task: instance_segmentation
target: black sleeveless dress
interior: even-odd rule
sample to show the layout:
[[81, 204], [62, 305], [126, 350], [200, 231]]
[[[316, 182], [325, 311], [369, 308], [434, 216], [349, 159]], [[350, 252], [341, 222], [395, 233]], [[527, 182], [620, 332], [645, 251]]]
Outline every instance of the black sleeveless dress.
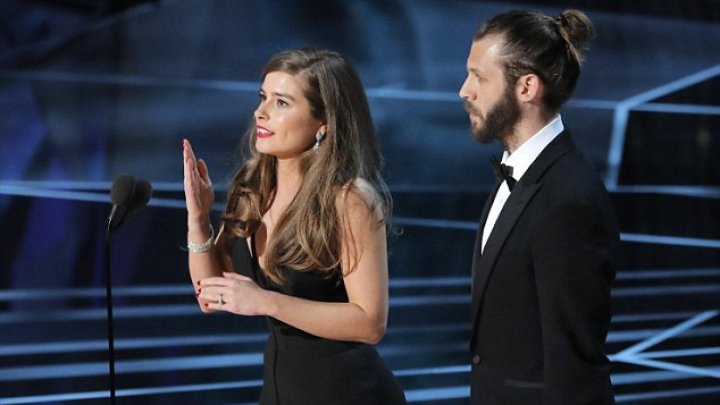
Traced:
[[[364, 343], [332, 340], [314, 336], [268, 316], [270, 333], [264, 354], [264, 381], [260, 401], [261, 405], [391, 405], [406, 403], [402, 389], [392, 373], [384, 364], [373, 346]], [[306, 299], [325, 302], [347, 302], [348, 298], [341, 275], [333, 276], [311, 272], [284, 271], [285, 280], [280, 286], [268, 278], [260, 267], [254, 249], [251, 255], [246, 239], [236, 239], [233, 249], [233, 264], [236, 272], [251, 278], [263, 288]]]

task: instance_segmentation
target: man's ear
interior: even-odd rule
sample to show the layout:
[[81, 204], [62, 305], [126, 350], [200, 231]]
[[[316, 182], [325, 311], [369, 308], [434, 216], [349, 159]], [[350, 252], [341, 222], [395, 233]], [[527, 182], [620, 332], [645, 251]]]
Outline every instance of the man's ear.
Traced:
[[521, 76], [516, 83], [516, 94], [519, 101], [524, 102], [531, 102], [540, 100], [544, 92], [544, 85], [539, 77], [535, 74], [532, 73]]

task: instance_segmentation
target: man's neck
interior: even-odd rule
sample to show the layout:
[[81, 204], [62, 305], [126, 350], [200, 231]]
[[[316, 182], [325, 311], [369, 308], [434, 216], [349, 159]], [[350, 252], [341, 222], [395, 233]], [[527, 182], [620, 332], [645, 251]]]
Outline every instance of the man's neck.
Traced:
[[534, 114], [524, 117], [516, 123], [512, 134], [509, 135], [502, 139], [503, 145], [510, 155], [536, 134], [550, 122], [558, 114], [554, 113], [546, 117], [540, 114]]

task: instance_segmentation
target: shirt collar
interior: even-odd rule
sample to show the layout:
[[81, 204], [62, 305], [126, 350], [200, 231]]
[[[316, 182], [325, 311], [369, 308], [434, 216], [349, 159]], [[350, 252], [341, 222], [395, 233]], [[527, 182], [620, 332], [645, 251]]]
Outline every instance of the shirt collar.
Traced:
[[560, 115], [559, 114], [538, 132], [531, 137], [514, 152], [511, 154], [505, 149], [502, 158], [502, 163], [513, 167], [512, 177], [517, 180], [521, 178], [530, 166], [547, 145], [551, 142], [565, 129]]

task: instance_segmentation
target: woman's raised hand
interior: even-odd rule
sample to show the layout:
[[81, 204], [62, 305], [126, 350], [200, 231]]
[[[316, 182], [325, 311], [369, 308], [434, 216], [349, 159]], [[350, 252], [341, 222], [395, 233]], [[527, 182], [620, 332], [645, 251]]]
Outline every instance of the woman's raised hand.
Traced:
[[208, 230], [209, 217], [214, 201], [214, 192], [206, 163], [201, 159], [196, 159], [190, 143], [187, 139], [183, 139], [183, 146], [184, 172], [184, 188], [186, 203], [188, 214], [188, 227], [190, 231], [203, 229]]

